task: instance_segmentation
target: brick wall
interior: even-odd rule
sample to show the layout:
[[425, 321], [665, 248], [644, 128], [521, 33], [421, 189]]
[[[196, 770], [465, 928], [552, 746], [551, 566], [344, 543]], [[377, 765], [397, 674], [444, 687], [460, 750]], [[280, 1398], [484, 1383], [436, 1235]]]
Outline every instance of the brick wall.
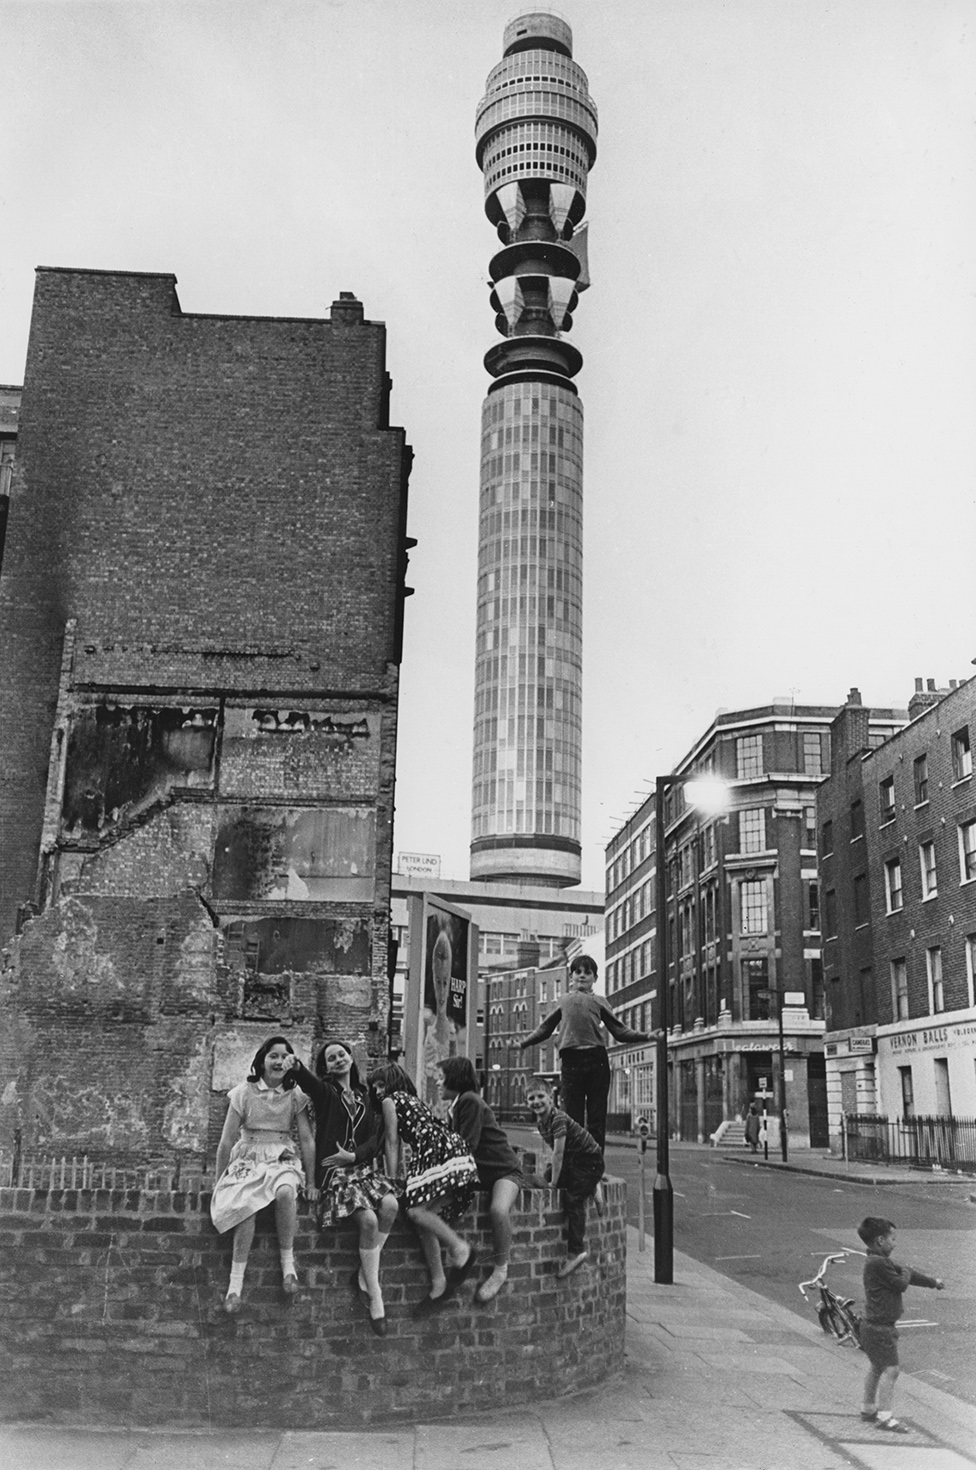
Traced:
[[[590, 1262], [566, 1281], [557, 1280], [554, 1267], [565, 1254], [565, 1224], [552, 1190], [524, 1190], [513, 1213], [515, 1244], [509, 1286], [487, 1307], [474, 1304], [472, 1283], [437, 1315], [418, 1321], [410, 1310], [427, 1293], [428, 1281], [416, 1236], [399, 1221], [382, 1257], [382, 1280], [390, 1329], [387, 1339], [376, 1339], [347, 1283], [358, 1260], [352, 1225], [316, 1237], [304, 1215], [295, 1246], [302, 1290], [291, 1305], [281, 1295], [277, 1245], [269, 1210], [262, 1213], [245, 1283], [244, 1308], [232, 1319], [220, 1309], [229, 1271], [230, 1236], [218, 1237], [209, 1220], [207, 1195], [117, 1190], [0, 1189], [0, 1418], [95, 1424], [324, 1428], [442, 1417], [547, 1398], [600, 1384], [622, 1368], [625, 1309], [625, 1186], [616, 1180], [607, 1186], [607, 1214], [587, 1221]], [[465, 1222], [465, 1232], [487, 1264], [491, 1257], [487, 1213]]]
[[32, 898], [65, 626], [72, 619], [76, 629], [71, 676], [75, 689], [183, 691], [187, 703], [235, 691], [277, 710], [298, 698], [377, 696], [395, 703], [409, 452], [401, 429], [389, 427], [384, 325], [364, 320], [361, 304], [340, 298], [327, 321], [184, 315], [172, 276], [42, 269], [37, 277], [0, 600], [0, 812], [5, 841], [0, 856], [0, 942], [13, 932], [15, 910]]
[[42, 269], [37, 276], [0, 609], [0, 944], [0, 1057], [7, 1081], [0, 1102], [0, 1148], [170, 1162], [212, 1161], [213, 1116], [223, 1113], [215, 1077], [230, 1046], [241, 1079], [247, 1048], [283, 1030], [306, 1056], [312, 1041], [336, 1034], [357, 1045], [362, 1061], [385, 1050], [392, 824], [409, 448], [389, 420], [384, 325], [364, 320], [361, 304], [342, 295], [325, 321], [189, 316], [180, 311], [173, 276]]

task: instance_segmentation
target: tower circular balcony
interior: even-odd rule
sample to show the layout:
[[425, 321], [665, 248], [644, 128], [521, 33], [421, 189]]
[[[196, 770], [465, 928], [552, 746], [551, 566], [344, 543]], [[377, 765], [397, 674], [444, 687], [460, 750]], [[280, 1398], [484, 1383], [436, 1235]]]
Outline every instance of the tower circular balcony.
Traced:
[[489, 349], [484, 358], [485, 369], [494, 379], [513, 373], [530, 375], [536, 372], [556, 375], [562, 378], [574, 378], [583, 366], [583, 355], [570, 343], [559, 337], [535, 335], [510, 336]]

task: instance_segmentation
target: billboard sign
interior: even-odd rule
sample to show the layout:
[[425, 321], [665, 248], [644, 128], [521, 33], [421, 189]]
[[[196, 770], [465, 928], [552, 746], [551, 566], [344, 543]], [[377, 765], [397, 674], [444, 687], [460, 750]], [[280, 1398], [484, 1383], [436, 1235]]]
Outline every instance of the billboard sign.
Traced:
[[410, 955], [404, 1001], [404, 1064], [415, 1083], [420, 1098], [439, 1115], [447, 1111], [439, 1096], [441, 1075], [438, 1062], [452, 1055], [468, 1056], [474, 1062], [477, 1048], [477, 974], [478, 930], [468, 913], [426, 892], [409, 898]]

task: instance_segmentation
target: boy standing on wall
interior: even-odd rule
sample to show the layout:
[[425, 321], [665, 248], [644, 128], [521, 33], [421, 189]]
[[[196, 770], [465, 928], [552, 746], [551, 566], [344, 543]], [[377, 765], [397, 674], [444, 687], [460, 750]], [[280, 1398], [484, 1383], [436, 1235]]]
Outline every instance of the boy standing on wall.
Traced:
[[572, 961], [569, 973], [570, 993], [560, 998], [558, 1005], [539, 1026], [518, 1044], [522, 1050], [546, 1040], [558, 1028], [557, 1044], [561, 1068], [560, 1096], [570, 1118], [586, 1128], [601, 1150], [605, 1149], [607, 1108], [611, 1076], [604, 1029], [619, 1042], [647, 1042], [651, 1035], [627, 1027], [616, 1017], [604, 998], [592, 994], [597, 975], [597, 963], [588, 955], [580, 955]]

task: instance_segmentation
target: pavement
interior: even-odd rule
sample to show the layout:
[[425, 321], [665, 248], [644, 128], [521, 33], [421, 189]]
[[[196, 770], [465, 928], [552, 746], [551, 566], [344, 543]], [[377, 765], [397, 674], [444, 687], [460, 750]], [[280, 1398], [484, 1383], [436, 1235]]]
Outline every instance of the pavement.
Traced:
[[972, 1470], [976, 1463], [976, 1409], [904, 1371], [897, 1387], [895, 1411], [911, 1432], [898, 1440], [859, 1420], [860, 1392], [866, 1362], [860, 1352], [825, 1338], [813, 1317], [793, 1313], [676, 1251], [673, 1285], [655, 1285], [653, 1243], [628, 1230], [627, 1358], [623, 1375], [602, 1388], [571, 1397], [454, 1420], [352, 1432], [83, 1429], [30, 1424], [0, 1425], [1, 1470], [308, 1470], [842, 1470]]

